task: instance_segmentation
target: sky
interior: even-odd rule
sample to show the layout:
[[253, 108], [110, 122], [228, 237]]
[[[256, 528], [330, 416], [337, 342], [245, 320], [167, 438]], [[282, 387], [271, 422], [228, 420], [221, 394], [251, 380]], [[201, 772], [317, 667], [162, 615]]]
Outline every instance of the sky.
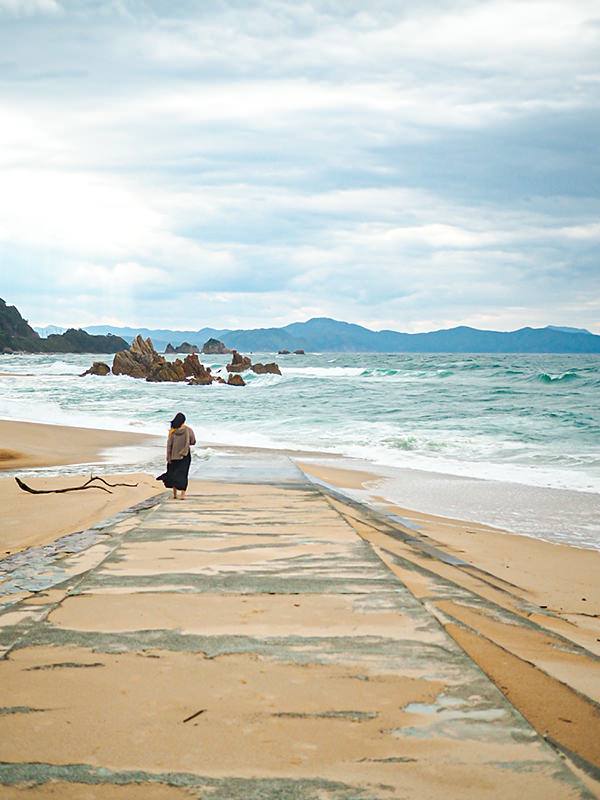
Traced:
[[184, 329], [265, 327], [327, 316], [376, 328], [415, 332], [465, 325], [500, 330], [551, 324], [583, 327], [600, 334], [600, 7], [597, 0], [418, 0], [201, 0], [0, 0], [0, 296], [36, 325], [115, 324]]

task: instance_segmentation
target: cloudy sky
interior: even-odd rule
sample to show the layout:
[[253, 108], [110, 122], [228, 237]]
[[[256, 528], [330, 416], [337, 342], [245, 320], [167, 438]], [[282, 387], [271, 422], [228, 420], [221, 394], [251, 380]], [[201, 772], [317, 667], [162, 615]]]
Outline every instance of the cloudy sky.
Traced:
[[462, 324], [498, 329], [555, 324], [600, 330], [600, 8], [597, 0], [418, 0], [31, 0], [0, 0], [0, 295], [34, 324], [80, 325], [106, 323], [185, 328], [281, 325], [319, 315], [411, 333]]

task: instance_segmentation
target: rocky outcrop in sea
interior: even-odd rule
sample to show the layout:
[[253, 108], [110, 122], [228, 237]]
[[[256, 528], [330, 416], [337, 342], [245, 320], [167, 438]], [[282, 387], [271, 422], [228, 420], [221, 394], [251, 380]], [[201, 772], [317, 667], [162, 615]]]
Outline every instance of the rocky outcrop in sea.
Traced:
[[88, 374], [105, 375], [112, 371], [113, 375], [126, 375], [151, 382], [186, 382], [190, 385], [209, 385], [213, 383], [226, 383], [233, 386], [244, 386], [245, 383], [239, 373], [250, 369], [257, 374], [271, 373], [281, 375], [281, 371], [275, 362], [265, 364], [259, 363], [252, 365], [250, 358], [233, 350], [232, 363], [226, 366], [229, 376], [226, 382], [221, 376], [212, 374], [211, 368], [202, 364], [196, 353], [188, 354], [182, 361], [179, 357], [173, 361], [169, 361], [155, 350], [151, 338], [145, 339], [138, 333], [129, 349], [117, 352], [114, 357], [112, 368], [102, 362], [95, 362], [81, 377]]
[[[155, 350], [151, 338], [145, 339], [138, 333], [128, 350], [118, 351], [114, 357], [112, 368], [102, 362], [95, 362], [81, 377], [88, 374], [105, 375], [112, 371], [113, 375], [125, 375], [150, 382], [186, 382], [192, 386], [209, 385], [213, 383], [222, 383], [233, 386], [244, 386], [245, 383], [239, 374], [230, 374], [227, 382], [220, 375], [213, 375], [210, 367], [203, 365], [199, 360], [197, 353], [188, 354], [183, 360], [177, 358], [173, 361], [169, 361]], [[238, 373], [251, 367], [251, 360], [234, 351], [233, 370], [227, 365], [228, 372]], [[277, 364], [263, 365], [259, 363], [254, 371], [260, 373], [278, 370]]]
[[214, 338], [209, 338], [204, 344], [201, 351], [202, 354], [217, 355], [229, 354], [233, 351], [226, 347], [224, 343]]

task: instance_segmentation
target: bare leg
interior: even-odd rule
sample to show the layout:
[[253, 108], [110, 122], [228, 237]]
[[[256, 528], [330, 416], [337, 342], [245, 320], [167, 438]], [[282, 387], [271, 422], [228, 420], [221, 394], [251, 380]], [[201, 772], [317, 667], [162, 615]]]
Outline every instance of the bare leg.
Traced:
[[185, 490], [183, 490], [181, 491], [181, 495], [180, 499], [183, 500], [185, 496]]
[[176, 488], [173, 488], [173, 498], [176, 499], [177, 499], [177, 492]]

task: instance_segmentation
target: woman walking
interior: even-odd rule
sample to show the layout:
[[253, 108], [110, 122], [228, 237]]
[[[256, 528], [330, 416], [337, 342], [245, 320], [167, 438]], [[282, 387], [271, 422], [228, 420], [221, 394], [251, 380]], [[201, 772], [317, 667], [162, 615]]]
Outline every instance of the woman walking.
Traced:
[[185, 416], [179, 411], [170, 423], [171, 427], [167, 442], [167, 471], [156, 479], [164, 482], [165, 487], [173, 489], [173, 498], [177, 500], [177, 489], [182, 493], [179, 499], [183, 500], [188, 486], [188, 475], [191, 461], [190, 446], [197, 442], [193, 431], [190, 427], [185, 425]]

